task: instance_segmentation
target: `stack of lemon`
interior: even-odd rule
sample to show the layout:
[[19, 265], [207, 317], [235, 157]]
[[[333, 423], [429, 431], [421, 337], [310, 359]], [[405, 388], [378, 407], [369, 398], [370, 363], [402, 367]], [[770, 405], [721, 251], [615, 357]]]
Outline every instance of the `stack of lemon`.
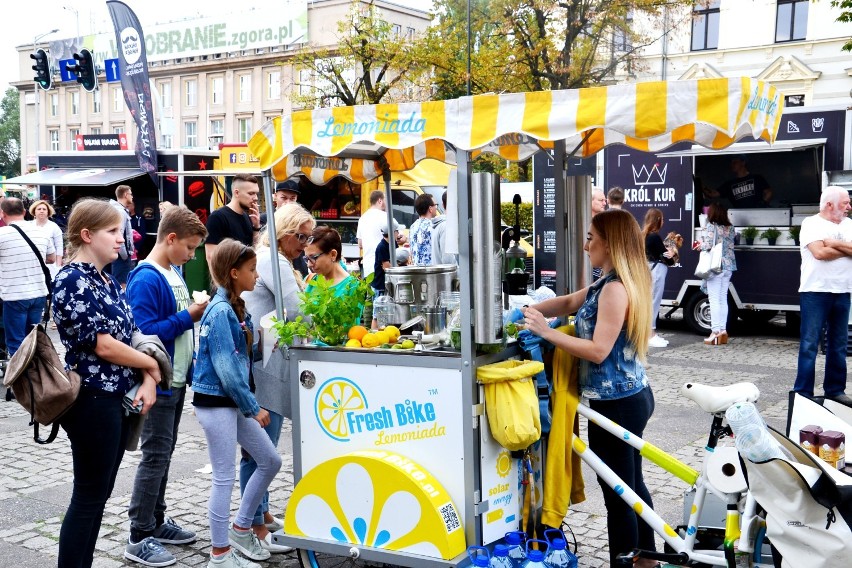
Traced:
[[382, 330], [372, 332], [363, 326], [358, 325], [351, 327], [348, 333], [349, 340], [344, 344], [348, 348], [368, 348], [383, 347], [388, 348], [396, 344], [400, 334], [400, 330], [394, 326], [388, 326]]

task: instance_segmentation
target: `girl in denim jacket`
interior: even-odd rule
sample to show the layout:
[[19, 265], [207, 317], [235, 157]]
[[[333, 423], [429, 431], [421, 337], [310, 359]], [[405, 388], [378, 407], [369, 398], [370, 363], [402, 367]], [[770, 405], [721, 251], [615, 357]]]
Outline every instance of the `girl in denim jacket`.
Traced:
[[[255, 287], [257, 258], [253, 249], [233, 239], [225, 239], [216, 248], [211, 260], [211, 274], [218, 288], [201, 320], [199, 350], [193, 380], [195, 413], [205, 433], [212, 467], [212, 486], [208, 506], [212, 548], [208, 568], [252, 568], [259, 566], [234, 553], [233, 547], [252, 560], [266, 560], [270, 555], [250, 529], [254, 514], [266, 490], [281, 466], [281, 459], [270, 439], [263, 429], [269, 422], [269, 413], [258, 405], [253, 393], [250, 379], [251, 353], [253, 326], [240, 294]], [[258, 467], [247, 483], [236, 518], [229, 527], [230, 500], [235, 480], [235, 459], [237, 444], [254, 457]]]
[[[603, 268], [603, 276], [590, 286], [574, 293], [549, 300], [523, 310], [528, 330], [578, 358], [580, 394], [589, 400], [590, 407], [641, 437], [654, 408], [654, 399], [642, 363], [647, 353], [650, 330], [651, 279], [645, 256], [644, 241], [638, 224], [632, 215], [622, 210], [608, 210], [593, 217], [584, 248], [592, 265]], [[606, 509], [611, 564], [616, 565], [617, 556], [636, 548], [655, 550], [654, 533], [610, 487], [601, 483]], [[652, 508], [652, 500], [642, 477], [642, 460], [639, 452], [630, 446], [613, 439], [600, 427], [589, 423], [589, 447]], [[577, 337], [570, 336], [549, 327], [544, 317], [569, 315], [576, 312]], [[635, 565], [644, 568], [657, 565], [655, 560], [639, 559]]]

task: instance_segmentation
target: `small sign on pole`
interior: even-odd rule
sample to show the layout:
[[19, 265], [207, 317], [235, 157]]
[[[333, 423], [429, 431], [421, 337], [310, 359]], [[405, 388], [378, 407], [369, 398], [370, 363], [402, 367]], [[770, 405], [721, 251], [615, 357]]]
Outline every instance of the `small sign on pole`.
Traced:
[[116, 59], [105, 59], [104, 63], [106, 78], [106, 82], [117, 82], [121, 80], [119, 74], [119, 61], [116, 57]]
[[74, 66], [78, 63], [75, 59], [71, 58], [72, 59], [64, 59], [59, 61], [59, 69], [62, 82], [71, 82], [76, 81], [77, 75], [68, 69], [68, 66]]

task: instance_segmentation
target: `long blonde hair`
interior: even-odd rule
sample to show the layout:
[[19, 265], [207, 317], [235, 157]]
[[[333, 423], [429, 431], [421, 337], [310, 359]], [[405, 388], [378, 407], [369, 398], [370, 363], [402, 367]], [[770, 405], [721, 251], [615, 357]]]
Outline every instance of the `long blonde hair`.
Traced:
[[651, 277], [645, 256], [644, 241], [639, 225], [631, 214], [623, 210], [611, 209], [595, 215], [590, 223], [608, 244], [610, 257], [616, 275], [622, 283], [628, 296], [628, 308], [626, 322], [628, 340], [632, 343], [640, 360], [644, 362], [647, 354], [651, 325]]

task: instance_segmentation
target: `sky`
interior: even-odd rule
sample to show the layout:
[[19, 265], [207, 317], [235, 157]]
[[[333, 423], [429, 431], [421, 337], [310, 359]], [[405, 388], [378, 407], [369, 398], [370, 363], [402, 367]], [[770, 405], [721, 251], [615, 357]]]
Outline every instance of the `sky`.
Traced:
[[[46, 35], [42, 41], [73, 38], [79, 34], [83, 36], [93, 33], [114, 33], [105, 0], [38, 0], [28, 16], [6, 26], [0, 37], [0, 52], [15, 58], [17, 45], [32, 45], [35, 38], [54, 29], [59, 29], [56, 33]], [[281, 6], [282, 0], [254, 0], [226, 2], [222, 0], [125, 0], [126, 4], [135, 12], [143, 28], [157, 24], [190, 18], [224, 14], [235, 11], [243, 11], [252, 7]], [[9, 82], [20, 80], [15, 65], [0, 66], [0, 84], [5, 92]], [[390, 0], [394, 3], [421, 9], [430, 9], [432, 0]]]

